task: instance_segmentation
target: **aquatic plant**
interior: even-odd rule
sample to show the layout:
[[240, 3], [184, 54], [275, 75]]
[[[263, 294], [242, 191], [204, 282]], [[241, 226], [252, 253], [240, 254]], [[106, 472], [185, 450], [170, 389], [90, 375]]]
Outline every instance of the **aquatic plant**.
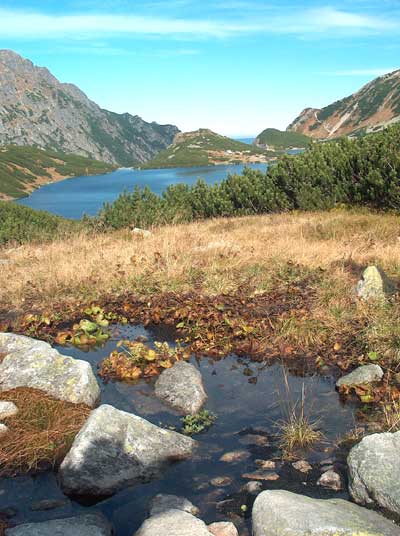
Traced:
[[187, 415], [181, 419], [182, 425], [183, 423], [182, 432], [186, 435], [192, 435], [197, 434], [204, 431], [213, 425], [217, 418], [217, 416], [213, 413], [208, 410], [203, 410], [193, 415]]

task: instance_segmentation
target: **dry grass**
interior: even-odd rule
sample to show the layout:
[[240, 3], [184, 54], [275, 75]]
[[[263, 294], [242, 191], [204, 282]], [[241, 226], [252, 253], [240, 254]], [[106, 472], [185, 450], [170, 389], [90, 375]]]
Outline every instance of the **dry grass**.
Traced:
[[14, 402], [19, 409], [17, 415], [3, 420], [10, 430], [0, 438], [0, 476], [13, 475], [24, 472], [33, 472], [53, 466], [61, 460], [70, 447], [75, 436], [82, 426], [90, 413], [90, 408], [83, 405], [77, 405], [54, 399], [40, 391], [26, 388], [18, 388], [0, 394], [0, 399]]
[[[346, 288], [353, 284], [354, 274], [371, 261], [379, 263], [393, 275], [398, 275], [400, 268], [400, 219], [393, 215], [333, 211], [321, 213], [297, 213], [213, 220], [185, 225], [169, 226], [155, 229], [152, 236], [146, 239], [132, 236], [128, 231], [92, 236], [83, 234], [70, 239], [41, 245], [25, 245], [15, 249], [9, 248], [0, 252], [1, 257], [10, 261], [2, 266], [0, 277], [0, 303], [3, 308], [23, 308], [25, 304], [42, 308], [60, 301], [73, 301], [79, 299], [91, 300], [107, 293], [117, 294], [128, 290], [143, 293], [166, 291], [184, 291], [201, 288], [204, 293], [215, 294], [235, 291], [242, 283], [250, 281], [260, 290], [268, 288], [272, 276], [287, 262], [295, 262], [309, 269], [330, 268], [332, 276], [339, 280], [339, 285]], [[330, 292], [331, 285], [327, 283], [326, 294]]]

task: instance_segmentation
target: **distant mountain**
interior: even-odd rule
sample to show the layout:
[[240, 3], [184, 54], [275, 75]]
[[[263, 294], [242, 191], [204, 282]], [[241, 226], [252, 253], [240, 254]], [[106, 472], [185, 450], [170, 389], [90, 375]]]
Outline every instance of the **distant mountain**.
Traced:
[[0, 146], [9, 144], [37, 146], [42, 148], [76, 154], [122, 166], [130, 166], [147, 161], [171, 144], [179, 129], [171, 125], [160, 125], [156, 123], [148, 123], [139, 117], [128, 114], [118, 114], [102, 109], [74, 85], [61, 83], [45, 68], [34, 66], [32, 62], [9, 50], [0, 50]]
[[197, 131], [177, 134], [172, 145], [160, 153], [153, 159], [147, 163], [142, 167], [151, 168], [184, 167], [234, 163], [242, 163], [263, 162], [267, 161], [267, 156], [265, 151], [254, 146], [218, 134], [208, 129], [199, 129]]
[[44, 150], [34, 147], [6, 146], [0, 148], [0, 199], [6, 200], [23, 196], [28, 194], [36, 188], [44, 184], [75, 176], [100, 174], [112, 171], [117, 166], [75, 155], [59, 153]]
[[400, 121], [400, 69], [380, 77], [372, 81], [363, 87], [357, 92], [322, 109], [307, 108], [288, 126], [287, 131], [302, 133], [317, 139], [326, 139], [338, 137], [344, 135], [358, 135], [380, 129], [390, 124]]
[[295, 148], [304, 148], [308, 146], [311, 141], [310, 137], [300, 133], [294, 132], [287, 132], [272, 128], [267, 128], [257, 136], [253, 143], [258, 147], [260, 147], [274, 151], [280, 151]]

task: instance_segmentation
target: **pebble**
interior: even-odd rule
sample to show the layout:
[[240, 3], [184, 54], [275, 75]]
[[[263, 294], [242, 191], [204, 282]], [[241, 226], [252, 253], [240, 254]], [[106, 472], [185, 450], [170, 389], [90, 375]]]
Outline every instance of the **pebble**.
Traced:
[[262, 491], [263, 487], [262, 483], [259, 481], [250, 481], [245, 484], [241, 489], [241, 491], [246, 492], [250, 494], [257, 494]]
[[257, 471], [250, 473], [246, 473], [242, 474], [242, 478], [253, 480], [274, 481], [279, 479], [280, 478], [278, 474], [274, 472], [261, 470], [257, 470]]
[[10, 417], [15, 415], [18, 413], [18, 409], [16, 405], [12, 402], [8, 401], [0, 401], [0, 419], [2, 419]]
[[226, 476], [218, 476], [220, 477], [216, 477], [210, 480], [210, 484], [216, 487], [226, 487], [231, 485], [233, 481], [234, 480], [230, 477]]
[[220, 461], [228, 463], [237, 463], [243, 461], [247, 459], [251, 456], [251, 453], [245, 450], [239, 450], [237, 451], [227, 452], [222, 455], [224, 456], [221, 456]]
[[276, 462], [272, 460], [265, 460], [257, 459], [259, 460], [255, 460], [255, 464], [259, 467], [263, 469], [275, 469], [276, 467]]
[[311, 471], [312, 470], [312, 466], [305, 460], [299, 460], [299, 461], [292, 463], [292, 465], [294, 469], [303, 473], [307, 473]]
[[332, 470], [329, 470], [323, 473], [317, 482], [317, 485], [337, 491], [343, 489], [343, 484], [341, 476], [336, 472]]

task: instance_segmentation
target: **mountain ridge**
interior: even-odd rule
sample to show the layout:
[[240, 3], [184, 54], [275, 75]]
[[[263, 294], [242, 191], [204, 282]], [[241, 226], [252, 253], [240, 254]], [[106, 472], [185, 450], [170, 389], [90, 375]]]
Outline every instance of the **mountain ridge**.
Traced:
[[321, 109], [315, 108], [305, 108], [297, 118], [287, 127], [287, 131], [301, 133], [316, 139], [330, 139], [346, 135], [354, 136], [382, 129], [389, 125], [400, 121], [400, 69], [379, 77], [369, 82], [356, 92]]
[[160, 125], [154, 122], [148, 123], [138, 116], [127, 113], [119, 114], [102, 108], [93, 101], [76, 85], [69, 83], [62, 83], [45, 67], [37, 67], [29, 60], [10, 50], [0, 50], [0, 145], [25, 145], [80, 155], [112, 164], [127, 166], [141, 164], [152, 158], [172, 142], [179, 129], [173, 125]]

